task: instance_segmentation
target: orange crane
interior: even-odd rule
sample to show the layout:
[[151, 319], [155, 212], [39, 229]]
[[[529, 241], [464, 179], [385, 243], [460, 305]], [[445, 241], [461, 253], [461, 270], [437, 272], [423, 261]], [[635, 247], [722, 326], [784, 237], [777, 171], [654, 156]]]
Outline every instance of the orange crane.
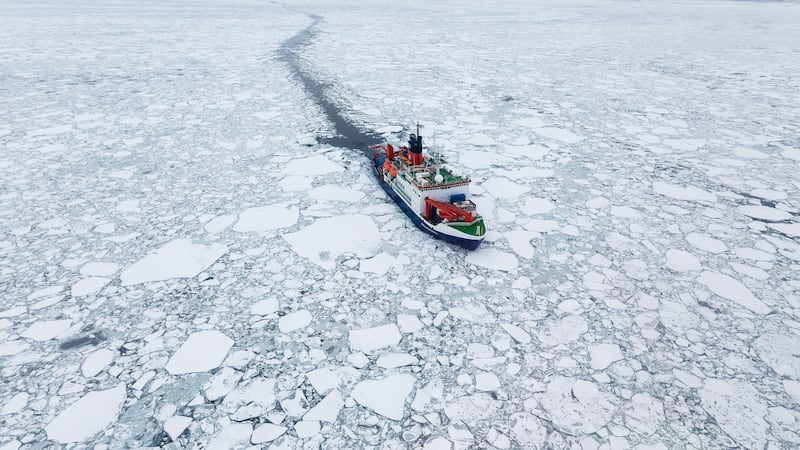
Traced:
[[463, 210], [449, 203], [442, 202], [426, 197], [425, 200], [426, 207], [425, 216], [429, 221], [435, 209], [436, 213], [441, 220], [447, 222], [472, 222], [474, 218], [471, 212]]

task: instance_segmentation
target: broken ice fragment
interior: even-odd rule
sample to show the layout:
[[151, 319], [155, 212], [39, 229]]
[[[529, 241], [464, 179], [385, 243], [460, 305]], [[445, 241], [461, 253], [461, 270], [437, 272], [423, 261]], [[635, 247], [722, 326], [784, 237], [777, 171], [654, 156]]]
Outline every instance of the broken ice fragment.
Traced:
[[406, 399], [411, 392], [416, 380], [414, 376], [407, 374], [395, 374], [379, 380], [367, 380], [359, 382], [352, 391], [351, 396], [360, 404], [368, 408], [381, 415], [393, 420], [402, 420]]
[[102, 391], [95, 391], [87, 394], [61, 412], [45, 428], [48, 438], [52, 440], [63, 444], [86, 441], [115, 421], [122, 405], [126, 398], [126, 389], [124, 384], [119, 384], [114, 388]]
[[233, 340], [218, 331], [212, 330], [192, 333], [166, 364], [167, 371], [174, 375], [208, 371], [217, 367], [221, 364], [233, 344]]

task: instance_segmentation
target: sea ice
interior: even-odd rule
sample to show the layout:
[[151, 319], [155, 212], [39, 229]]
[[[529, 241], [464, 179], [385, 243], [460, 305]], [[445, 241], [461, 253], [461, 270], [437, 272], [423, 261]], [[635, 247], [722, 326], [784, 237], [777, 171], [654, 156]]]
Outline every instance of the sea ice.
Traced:
[[71, 324], [71, 320], [52, 320], [50, 321], [42, 321], [36, 322], [31, 325], [24, 331], [20, 335], [20, 336], [38, 341], [46, 341], [56, 337], [68, 330]]
[[170, 437], [173, 441], [177, 441], [178, 438], [192, 422], [192, 418], [183, 416], [171, 416], [164, 424], [164, 430]]
[[270, 314], [277, 312], [279, 308], [279, 304], [278, 300], [274, 298], [263, 300], [253, 304], [250, 309], [251, 310], [251, 314], [264, 316]]
[[737, 211], [742, 214], [759, 220], [771, 222], [780, 222], [792, 218], [791, 214], [785, 211], [770, 207], [764, 206], [746, 205], [737, 207]]
[[590, 347], [591, 365], [594, 370], [602, 370], [608, 367], [612, 363], [623, 359], [622, 353], [618, 345], [614, 344], [599, 344]]
[[480, 392], [460, 397], [453, 401], [449, 401], [445, 407], [444, 411], [450, 421], [461, 421], [472, 427], [476, 427], [479, 422], [493, 419], [502, 406], [503, 402], [495, 399], [490, 394]]
[[345, 202], [358, 202], [364, 197], [364, 193], [358, 190], [352, 188], [334, 185], [322, 185], [309, 190], [307, 193], [310, 197], [317, 200], [321, 200]]
[[260, 444], [270, 442], [283, 435], [288, 429], [287, 427], [277, 425], [269, 423], [265, 423], [256, 427], [251, 436], [251, 443], [256, 444]]
[[588, 324], [584, 318], [578, 315], [568, 315], [565, 317], [548, 321], [541, 327], [537, 336], [542, 343], [547, 346], [552, 346], [569, 343], [576, 340], [584, 333], [588, 330]]
[[530, 198], [526, 198], [524, 206], [523, 205], [522, 210], [526, 215], [544, 214], [548, 213], [554, 209], [555, 209], [555, 205], [549, 200], [544, 198], [532, 198], [528, 197]]
[[236, 219], [236, 215], [222, 215], [214, 218], [210, 221], [204, 225], [204, 229], [209, 233], [214, 234], [218, 233], [222, 231], [233, 223]]
[[280, 203], [259, 207], [249, 208], [243, 211], [239, 215], [239, 219], [233, 227], [233, 230], [237, 232], [260, 232], [276, 230], [292, 226], [296, 223], [299, 217], [299, 212], [298, 208], [290, 203]]
[[549, 415], [555, 428], [570, 434], [591, 434], [595, 433], [608, 423], [617, 408], [616, 400], [612, 395], [600, 392], [595, 385], [588, 381], [571, 379], [558, 376], [551, 380], [540, 402], [542, 406]]
[[386, 253], [381, 253], [371, 258], [360, 260], [360, 271], [367, 273], [374, 273], [379, 275], [383, 275], [390, 269], [396, 258], [393, 256]]
[[206, 399], [210, 402], [214, 402], [224, 397], [236, 387], [243, 375], [243, 373], [232, 368], [228, 367], [224, 367], [220, 371], [213, 375], [203, 387], [203, 392]]
[[312, 322], [312, 317], [309, 311], [305, 310], [300, 310], [298, 311], [287, 314], [280, 318], [278, 323], [280, 331], [286, 333], [307, 327]]
[[768, 224], [769, 227], [778, 231], [788, 236], [793, 237], [800, 237], [800, 223], [793, 223], [787, 224], [782, 223], [778, 224]]
[[716, 294], [722, 297], [732, 301], [758, 314], [766, 314], [770, 312], [771, 308], [754, 296], [750, 290], [737, 280], [727, 275], [709, 271], [703, 271], [698, 280]]
[[495, 162], [497, 157], [495, 153], [480, 151], [463, 151], [459, 153], [459, 163], [462, 165], [471, 169], [482, 169], [490, 167]]
[[412, 355], [407, 353], [388, 353], [380, 356], [376, 362], [377, 366], [389, 369], [411, 365], [418, 364], [418, 359]]
[[319, 219], [312, 224], [296, 232], [284, 235], [284, 239], [288, 242], [297, 254], [308, 259], [326, 269], [334, 269], [336, 262], [336, 258], [343, 253], [352, 253], [361, 258], [367, 258], [373, 256], [381, 238], [376, 225], [371, 217], [363, 215], [343, 215]]
[[15, 395], [8, 400], [3, 406], [2, 410], [0, 414], [5, 415], [15, 414], [23, 410], [23, 408], [28, 404], [29, 394], [26, 392], [20, 392]]
[[291, 159], [285, 166], [283, 170], [285, 174], [299, 176], [313, 176], [324, 175], [330, 173], [340, 172], [344, 170], [341, 166], [331, 161], [325, 156], [319, 155], [305, 158]]
[[83, 375], [88, 378], [93, 377], [99, 373], [113, 361], [114, 356], [114, 352], [108, 349], [99, 349], [86, 357], [86, 358], [81, 366], [81, 370]]
[[30, 347], [30, 344], [21, 340], [14, 340], [0, 343], [0, 356], [10, 356], [15, 355], [22, 352], [26, 350]]
[[704, 409], [715, 419], [717, 424], [740, 445], [746, 448], [766, 448], [768, 426], [764, 419], [768, 409], [761, 400], [757, 390], [749, 382], [737, 380], [707, 379], [700, 393], [700, 399]]
[[503, 199], [514, 199], [519, 197], [530, 190], [528, 186], [511, 181], [506, 178], [494, 177], [483, 182], [481, 186], [484, 188], [496, 198]]
[[360, 404], [387, 418], [398, 421], [402, 419], [406, 400], [412, 390], [416, 380], [414, 376], [407, 374], [396, 374], [377, 380], [367, 380], [359, 382], [354, 388], [351, 394], [354, 400]]
[[249, 441], [252, 433], [252, 424], [248, 423], [232, 423], [224, 427], [217, 435], [213, 437], [205, 447], [208, 450], [228, 450], [236, 448], [244, 448]]
[[798, 351], [800, 347], [800, 339], [796, 334], [790, 335], [786, 335], [774, 333], [765, 333], [757, 338], [753, 343], [753, 347], [756, 351], [761, 359], [779, 375], [787, 377], [794, 377], [800, 374], [800, 355]]
[[526, 344], [531, 342], [531, 335], [521, 328], [515, 325], [507, 323], [500, 323], [501, 327], [516, 341], [522, 344]]
[[75, 283], [71, 288], [71, 296], [76, 297], [87, 296], [96, 294], [106, 285], [112, 280], [106, 277], [87, 277]]
[[321, 425], [319, 421], [312, 421], [302, 420], [294, 423], [294, 428], [296, 433], [299, 438], [303, 439], [312, 437], [319, 433], [321, 429]]
[[669, 197], [681, 200], [714, 202], [717, 200], [717, 196], [694, 186], [688, 186], [684, 187], [663, 182], [653, 182], [653, 189], [659, 194]]
[[80, 270], [81, 274], [89, 276], [106, 277], [110, 276], [116, 273], [119, 269], [119, 265], [115, 263], [103, 262], [91, 262], [82, 266]]
[[170, 358], [166, 365], [167, 371], [174, 375], [208, 371], [217, 367], [221, 364], [233, 344], [233, 340], [218, 331], [209, 330], [193, 333]]
[[402, 337], [396, 324], [387, 324], [367, 329], [353, 330], [349, 331], [349, 341], [351, 349], [368, 353], [385, 347], [397, 345], [400, 341]]
[[666, 265], [668, 268], [679, 272], [701, 270], [702, 267], [698, 258], [690, 253], [682, 250], [674, 249], [669, 249], [666, 253], [667, 260]]
[[229, 250], [227, 246], [220, 244], [203, 245], [193, 243], [188, 239], [176, 239], [164, 245], [154, 253], [148, 255], [123, 272], [120, 277], [123, 286], [175, 278], [188, 278], [193, 277], [209, 266]]
[[571, 131], [555, 127], [545, 127], [541, 128], [538, 128], [534, 130], [537, 134], [546, 138], [557, 140], [569, 144], [577, 143], [585, 139], [584, 137], [571, 132]]
[[320, 394], [324, 395], [329, 391], [338, 388], [340, 384], [340, 379], [333, 371], [327, 368], [319, 368], [306, 373], [306, 376], [314, 389]]
[[689, 233], [686, 237], [686, 239], [690, 244], [699, 249], [712, 253], [721, 253], [727, 250], [728, 248], [723, 242], [706, 235], [698, 233]]
[[475, 386], [478, 391], [492, 391], [497, 389], [501, 386], [498, 377], [494, 373], [490, 372], [482, 372], [475, 375]]
[[72, 404], [56, 416], [45, 428], [48, 438], [63, 444], [86, 441], [115, 421], [122, 405], [126, 398], [126, 389], [124, 384], [120, 384], [115, 387], [107, 390], [90, 392]]
[[221, 405], [222, 409], [231, 414], [231, 419], [241, 421], [250, 419], [264, 415], [273, 409], [276, 397], [275, 392], [275, 380], [266, 378], [256, 378], [249, 381], [247, 384], [238, 386], [225, 397]]
[[423, 325], [416, 315], [402, 314], [398, 314], [397, 318], [397, 322], [400, 332], [405, 333], [413, 333], [423, 328]]
[[335, 423], [340, 411], [344, 405], [344, 401], [342, 395], [338, 390], [334, 390], [323, 398], [319, 403], [312, 408], [303, 416], [303, 420], [308, 421], [319, 421], [331, 423]]
[[510, 271], [514, 269], [518, 266], [518, 261], [514, 255], [492, 248], [486, 247], [482, 247], [467, 254], [464, 262], [492, 270], [505, 271]]

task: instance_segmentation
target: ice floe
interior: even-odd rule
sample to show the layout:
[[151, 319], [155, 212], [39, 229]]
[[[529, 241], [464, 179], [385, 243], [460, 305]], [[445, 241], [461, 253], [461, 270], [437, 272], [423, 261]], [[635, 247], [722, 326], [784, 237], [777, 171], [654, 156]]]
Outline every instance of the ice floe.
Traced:
[[177, 351], [171, 357], [165, 367], [167, 371], [174, 375], [208, 371], [219, 366], [233, 345], [233, 340], [218, 331], [211, 330], [197, 332], [190, 335]]
[[170, 279], [175, 278], [184, 278], [193, 277], [209, 266], [228, 251], [227, 246], [220, 244], [213, 244], [209, 245], [195, 244], [190, 239], [177, 239], [165, 244], [153, 253], [148, 255], [121, 273], [120, 278], [123, 286]]
[[276, 230], [292, 226], [297, 222], [299, 215], [299, 211], [297, 207], [289, 203], [280, 203], [259, 207], [249, 208], [241, 212], [237, 221], [232, 230], [239, 232], [260, 232]]
[[752, 294], [750, 290], [739, 281], [729, 276], [715, 272], [707, 271], [703, 271], [698, 280], [716, 294], [750, 310], [759, 314], [768, 314], [772, 309]]
[[699, 394], [703, 408], [715, 419], [717, 424], [740, 445], [746, 448], [765, 448], [767, 441], [767, 430], [768, 426], [764, 418], [767, 410], [756, 389], [750, 384], [744, 381], [717, 379], [707, 379]]
[[349, 341], [351, 349], [364, 352], [369, 352], [390, 346], [393, 346], [399, 343], [402, 337], [396, 324], [387, 324], [371, 328], [349, 331]]
[[366, 407], [383, 416], [393, 420], [401, 420], [404, 415], [404, 410], [407, 397], [410, 395], [416, 381], [414, 376], [407, 374], [394, 374], [381, 379], [369, 380], [365, 380], [358, 383], [353, 389], [351, 393], [353, 399], [361, 405]]
[[374, 221], [369, 216], [361, 215], [344, 215], [318, 219], [312, 224], [296, 232], [284, 235], [284, 239], [288, 242], [296, 253], [327, 269], [334, 269], [337, 256], [345, 253], [353, 253], [360, 258], [368, 258], [375, 254], [376, 248], [381, 239]]
[[87, 441], [108, 426], [115, 422], [126, 397], [126, 389], [124, 384], [120, 384], [115, 387], [107, 390], [94, 391], [85, 395], [62, 411], [49, 423], [44, 427], [49, 439], [63, 444]]

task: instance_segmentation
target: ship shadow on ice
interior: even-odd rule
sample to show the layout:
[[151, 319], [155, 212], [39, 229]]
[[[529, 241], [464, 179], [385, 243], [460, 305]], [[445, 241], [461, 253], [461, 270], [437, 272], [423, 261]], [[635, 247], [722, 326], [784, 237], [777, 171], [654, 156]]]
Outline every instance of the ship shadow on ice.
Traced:
[[95, 347], [108, 339], [102, 330], [95, 330], [90, 326], [83, 329], [79, 335], [72, 337], [61, 342], [59, 345], [59, 350], [68, 350], [86, 346], [91, 346]]
[[[294, 78], [299, 81], [305, 91], [314, 102], [323, 112], [334, 128], [334, 136], [320, 137], [319, 142], [336, 147], [350, 149], [359, 149], [368, 157], [372, 157], [372, 152], [366, 148], [381, 143], [383, 139], [380, 134], [356, 125], [348, 118], [344, 110], [330, 98], [330, 93], [334, 86], [316, 78], [304, 66], [302, 59], [302, 52], [317, 36], [319, 32], [319, 24], [323, 21], [322, 17], [314, 14], [302, 13], [308, 16], [313, 21], [310, 25], [285, 41], [278, 50], [278, 60], [285, 64]], [[296, 12], [287, 6], [282, 5], [286, 8]]]

